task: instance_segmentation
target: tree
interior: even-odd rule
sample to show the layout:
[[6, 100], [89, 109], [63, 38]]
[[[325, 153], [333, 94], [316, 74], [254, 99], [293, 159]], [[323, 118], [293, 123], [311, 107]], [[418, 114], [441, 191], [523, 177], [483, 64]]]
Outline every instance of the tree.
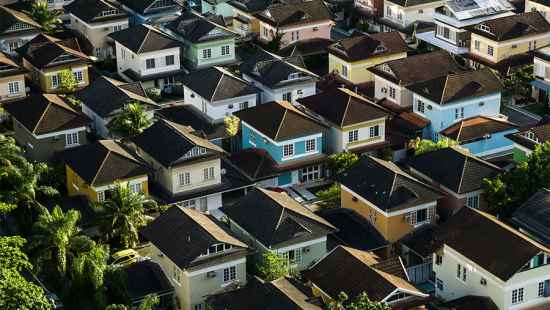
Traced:
[[317, 192], [316, 195], [318, 197], [322, 200], [323, 204], [327, 207], [340, 205], [341, 203], [341, 187], [339, 183], [338, 182], [334, 182], [334, 183], [330, 188]]
[[430, 140], [421, 140], [417, 147], [415, 151], [415, 155], [417, 155], [433, 151], [444, 148], [455, 146], [462, 148], [460, 145], [460, 142], [451, 139], [447, 137], [442, 137], [436, 142], [434, 142]]
[[274, 252], [269, 252], [263, 255], [264, 257], [262, 261], [269, 267], [265, 268], [257, 264], [256, 266], [261, 274], [260, 278], [267, 281], [288, 275], [295, 279], [295, 280], [300, 281], [301, 277], [297, 269], [293, 266], [294, 260], [288, 258], [288, 254], [284, 254], [280, 255]]
[[370, 301], [366, 293], [364, 292], [356, 297], [356, 303], [352, 303], [344, 308], [343, 304], [349, 297], [343, 292], [341, 292], [338, 301], [333, 302], [326, 308], [329, 310], [344, 310], [342, 309], [351, 310], [391, 310], [391, 309], [386, 302], [382, 302]]
[[71, 69], [67, 69], [65, 70], [59, 71], [57, 75], [60, 82], [58, 83], [57, 87], [58, 91], [63, 92], [63, 91], [70, 92], [74, 92], [75, 88], [78, 83], [77, 79], [75, 77], [74, 73]]
[[127, 144], [131, 143], [130, 139], [140, 134], [154, 123], [158, 119], [155, 117], [149, 118], [145, 112], [145, 106], [138, 102], [134, 104], [128, 104], [121, 108], [122, 113], [117, 116], [116, 120], [109, 129], [109, 134], [122, 136], [121, 142]]
[[[226, 128], [226, 137], [228, 137], [232, 143], [230, 144], [234, 145], [233, 144], [237, 142], [233, 137], [237, 135], [239, 128], [240, 119], [234, 115], [231, 117], [224, 116], [224, 121]], [[234, 148], [232, 145], [232, 150]]]
[[39, 185], [43, 185], [50, 186], [58, 190], [59, 191], [62, 187], [66, 188], [67, 176], [64, 164], [61, 164], [53, 166], [47, 166], [41, 174], [40, 180], [38, 182]]
[[57, 26], [62, 24], [62, 21], [57, 17], [63, 14], [63, 12], [55, 10], [49, 11], [48, 8], [48, 1], [38, 2], [36, 4], [32, 4], [31, 10], [30, 12], [23, 10], [21, 11], [35, 21], [43, 27], [48, 31], [54, 30]]
[[267, 50], [273, 53], [277, 53], [280, 49], [281, 41], [283, 37], [286, 33], [279, 31], [279, 28], [277, 27], [274, 32], [272, 28], [270, 31], [271, 35], [271, 39], [267, 44]]
[[3, 165], [10, 166], [13, 164], [22, 165], [26, 163], [26, 161], [21, 155], [21, 150], [16, 144], [15, 140], [11, 137], [7, 137], [0, 134], [0, 161]]
[[105, 310], [152, 310], [154, 306], [159, 305], [157, 304], [161, 301], [160, 300], [157, 294], [153, 293], [146, 296], [137, 307], [129, 307], [125, 305], [112, 305], [108, 306]]
[[550, 115], [550, 105], [549, 105], [550, 103], [549, 96], [548, 92], [546, 92], [544, 104], [544, 110], [543, 110], [545, 115]]
[[368, 33], [370, 26], [370, 25], [367, 20], [360, 20], [360, 21], [356, 23], [356, 29], [364, 33]]
[[360, 158], [357, 155], [349, 151], [345, 151], [340, 154], [333, 154], [328, 157], [328, 164], [327, 166], [331, 174], [339, 173], [343, 171], [350, 166]]
[[142, 193], [131, 193], [128, 183], [115, 182], [114, 186], [108, 189], [108, 198], [104, 201], [96, 204], [95, 208], [101, 210], [95, 222], [107, 225], [101, 236], [102, 241], [110, 240], [116, 237], [120, 237], [122, 242], [125, 247], [135, 247], [139, 241], [138, 228], [146, 225], [155, 219], [144, 214], [145, 209], [157, 209], [158, 205], [154, 200], [143, 201]]
[[484, 189], [485, 199], [488, 205], [491, 214], [503, 216], [505, 218], [511, 217], [511, 213], [509, 211], [510, 199], [506, 192], [506, 188], [505, 184], [501, 180], [502, 175], [498, 174], [493, 181], [484, 178], [485, 185], [486, 185]]

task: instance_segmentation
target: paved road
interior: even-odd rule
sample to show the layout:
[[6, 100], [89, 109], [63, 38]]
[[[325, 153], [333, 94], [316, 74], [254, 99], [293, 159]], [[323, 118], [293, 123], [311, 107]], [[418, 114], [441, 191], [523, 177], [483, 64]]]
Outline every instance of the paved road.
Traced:
[[[536, 117], [532, 116], [522, 113], [510, 108], [506, 111], [500, 112], [503, 114], [507, 116], [508, 116], [508, 121], [509, 121], [516, 124], [520, 126], [523, 126], [532, 124], [537, 123], [540, 119], [540, 117], [534, 118]], [[518, 107], [517, 107], [516, 109], [522, 109]]]

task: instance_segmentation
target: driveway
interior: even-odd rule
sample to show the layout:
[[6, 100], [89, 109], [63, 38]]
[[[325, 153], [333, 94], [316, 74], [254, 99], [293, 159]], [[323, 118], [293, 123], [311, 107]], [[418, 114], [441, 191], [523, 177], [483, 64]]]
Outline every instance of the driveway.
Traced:
[[520, 127], [537, 123], [541, 118], [541, 117], [531, 113], [521, 111], [522, 109], [518, 107], [510, 107], [506, 111], [500, 112], [504, 115], [508, 116], [508, 121], [514, 123]]

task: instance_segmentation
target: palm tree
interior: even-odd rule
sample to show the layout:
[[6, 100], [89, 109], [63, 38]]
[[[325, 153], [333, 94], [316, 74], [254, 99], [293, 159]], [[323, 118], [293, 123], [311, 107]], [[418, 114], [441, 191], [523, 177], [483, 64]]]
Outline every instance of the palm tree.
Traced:
[[271, 39], [267, 44], [267, 50], [273, 53], [279, 52], [281, 41], [285, 33], [276, 28], [274, 32], [272, 28], [270, 31], [271, 35]]
[[339, 173], [343, 171], [360, 158], [357, 155], [349, 151], [345, 151], [340, 154], [334, 154], [329, 156], [328, 159], [329, 161], [327, 166], [331, 174]]
[[144, 214], [145, 209], [158, 209], [157, 203], [152, 200], [144, 201], [142, 197], [142, 193], [131, 193], [128, 183], [115, 182], [114, 187], [109, 187], [108, 193], [110, 197], [104, 201], [96, 204], [95, 208], [101, 210], [95, 222], [107, 225], [101, 236], [101, 241], [109, 240], [119, 236], [125, 247], [135, 247], [139, 241], [138, 228], [146, 225], [155, 218]]
[[70, 266], [75, 258], [75, 254], [89, 251], [93, 248], [94, 244], [92, 240], [81, 234], [82, 229], [75, 225], [81, 217], [80, 211], [70, 210], [64, 214], [58, 205], [53, 210], [52, 214], [46, 214], [40, 215], [32, 228], [33, 235], [28, 240], [23, 249], [30, 257], [37, 274], [42, 268], [45, 254], [51, 251], [59, 272], [62, 276], [66, 276], [67, 267]]
[[48, 31], [55, 30], [56, 26], [62, 24], [62, 21], [57, 17], [64, 13], [56, 10], [48, 11], [48, 1], [43, 2], [37, 2], [36, 4], [32, 4], [32, 7], [30, 12], [23, 10], [21, 11], [43, 27]]
[[154, 306], [158, 305], [160, 301], [160, 299], [156, 293], [152, 293], [145, 296], [137, 307], [129, 307], [125, 305], [112, 305], [108, 306], [105, 310], [152, 310]]
[[0, 162], [7, 166], [11, 166], [13, 162], [13, 164], [23, 165], [27, 162], [21, 155], [21, 150], [16, 144], [15, 140], [11, 137], [7, 137], [0, 134]]
[[123, 112], [117, 116], [116, 120], [109, 129], [109, 134], [119, 135], [122, 136], [121, 142], [128, 144], [130, 143], [130, 139], [138, 135], [151, 126], [157, 119], [156, 117], [148, 118], [145, 112], [145, 106], [138, 102], [134, 104], [128, 104], [124, 107], [120, 108]]

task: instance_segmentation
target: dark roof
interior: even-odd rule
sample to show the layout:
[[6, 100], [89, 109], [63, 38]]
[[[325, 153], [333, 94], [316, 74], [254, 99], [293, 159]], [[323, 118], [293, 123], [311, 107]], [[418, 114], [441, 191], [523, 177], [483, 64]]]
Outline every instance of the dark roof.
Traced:
[[[496, 175], [504, 172], [504, 170], [492, 164], [481, 159], [464, 149], [457, 147], [449, 147], [402, 159], [401, 162], [407, 165], [434, 180], [457, 194], [465, 193], [481, 189], [485, 187], [484, 179], [493, 179]], [[434, 165], [435, 161], [439, 164]]]
[[155, 293], [158, 295], [162, 295], [162, 293], [171, 292], [174, 287], [173, 285], [162, 268], [158, 263], [148, 260], [124, 266], [122, 268], [126, 275], [125, 280], [127, 291], [133, 301], [138, 301], [145, 297], [146, 295]]
[[[202, 132], [196, 132], [193, 128], [168, 121], [164, 119], [160, 119], [137, 136], [131, 139], [133, 143], [163, 166], [169, 169], [189, 164], [191, 162], [195, 163], [217, 159], [227, 154], [224, 150], [207, 140]], [[189, 157], [184, 156], [195, 147], [200, 147], [206, 149], [206, 153]]]
[[339, 230], [331, 235], [346, 246], [356, 249], [370, 252], [385, 247], [390, 246], [390, 243], [368, 219], [364, 217], [356, 211], [352, 209], [347, 209], [337, 207], [339, 208], [330, 208], [315, 212], [315, 214], [322, 218]]
[[145, 74], [139, 73], [131, 68], [129, 68], [122, 72], [122, 73], [131, 80], [135, 82], [139, 81], [144, 82], [156, 80], [165, 78], [174, 77], [181, 75], [186, 73], [185, 69], [180, 68], [167, 71], [160, 72], [152, 74]]
[[528, 138], [523, 136], [523, 135], [531, 132], [543, 143], [550, 140], [550, 117], [546, 114], [534, 127], [523, 130], [518, 132], [504, 135], [509, 139], [518, 144], [531, 150], [534, 150], [536, 146], [540, 144]]
[[153, 173], [155, 170], [132, 150], [128, 147], [120, 142], [111, 140], [99, 140], [99, 141], [57, 152], [58, 157], [72, 170], [90, 186], [98, 186], [116, 181]]
[[229, 310], [252, 309], [267, 309], [320, 310], [324, 308], [324, 303], [322, 307], [311, 303], [311, 299], [316, 298], [310, 291], [290, 277], [282, 277], [266, 282], [258, 278], [253, 282], [241, 288], [236, 289], [219, 293], [214, 293], [205, 299], [205, 303], [213, 310]]
[[275, 141], [321, 132], [330, 128], [330, 127], [299, 110], [287, 101], [273, 101], [232, 113], [250, 126], [259, 131], [264, 135]]
[[[306, 1], [283, 5], [271, 6], [261, 13], [254, 14], [254, 17], [274, 27], [280, 27], [295, 26], [303, 24], [307, 24], [325, 21], [330, 21], [332, 14], [330, 10], [322, 0], [312, 0], [310, 1]], [[268, 11], [271, 17], [264, 15]]]
[[177, 77], [177, 80], [192, 91], [196, 93], [203, 98], [211, 102], [215, 102], [238, 97], [250, 95], [263, 92], [262, 90], [234, 74], [223, 68], [214, 66], [207, 69], [189, 74], [187, 74]]
[[534, 56], [530, 53], [534, 51], [530, 51], [530, 52], [514, 54], [507, 57], [503, 59], [498, 62], [494, 62], [483, 56], [481, 56], [473, 52], [469, 52], [461, 55], [463, 57], [474, 61], [498, 71], [500, 73], [504, 75], [511, 75], [521, 69], [525, 67], [533, 64]]
[[[331, 46], [327, 47], [328, 52], [345, 61], [350, 62], [354, 62], [371, 58], [388, 56], [407, 52], [412, 50], [408, 45], [398, 31], [392, 31], [370, 35], [365, 34], [355, 31], [353, 35], [349, 38], [341, 40]], [[376, 52], [376, 50], [381, 44], [386, 50]]]
[[398, 5], [402, 7], [411, 7], [417, 5], [423, 5], [435, 2], [438, 2], [438, 0], [387, 0], [390, 2]]
[[189, 104], [185, 105], [169, 106], [155, 112], [156, 114], [167, 120], [183, 126], [188, 126], [193, 128], [194, 130], [203, 132], [208, 140], [220, 139], [226, 137], [226, 127], [223, 119], [214, 120], [214, 119], [193, 105]]
[[490, 28], [490, 32], [479, 29], [474, 26], [468, 29], [473, 33], [497, 42], [509, 40], [537, 34], [548, 33], [550, 30], [550, 25], [546, 19], [539, 11], [532, 11], [519, 14], [515, 14], [509, 16], [491, 19], [490, 18], [479, 24], [484, 24]]
[[[126, 19], [132, 15], [123, 10], [121, 6], [107, 0], [75, 0], [67, 5], [63, 6], [64, 9], [81, 20], [87, 23], [94, 22], [106, 22], [111, 20], [122, 19]], [[98, 15], [108, 9], [114, 9], [120, 13], [115, 15], [110, 15], [102, 17], [98, 17]]]
[[42, 94], [19, 101], [15, 103], [3, 105], [3, 108], [28, 130], [32, 133], [37, 135], [65, 130], [84, 126], [92, 120], [71, 103], [65, 98], [54, 94]]
[[230, 5], [245, 13], [254, 13], [262, 11], [266, 9], [271, 5], [290, 4], [300, 2], [303, 0], [275, 0], [277, 1], [269, 0], [241, 0], [235, 1], [233, 0], [226, 3]]
[[550, 223], [550, 189], [542, 188], [515, 211], [511, 220], [511, 222], [534, 235], [542, 237], [541, 239], [546, 239], [545, 241], [550, 243], [550, 225], [547, 224]]
[[408, 135], [412, 135], [417, 132], [420, 131], [431, 123], [431, 121], [417, 114], [410, 111], [405, 111], [398, 113], [390, 119], [390, 120], [386, 122], [387, 125], [403, 133]]
[[501, 280], [506, 282], [518, 272], [534, 257], [542, 251], [550, 253], [550, 249], [547, 248], [492, 216], [482, 211], [465, 206], [449, 219], [431, 235], [440, 241]]
[[36, 27], [35, 29], [27, 29], [33, 32], [41, 32], [43, 29], [41, 25], [40, 25], [25, 14], [21, 12], [11, 9], [5, 6], [0, 5], [0, 34], [11, 35], [15, 35], [20, 33], [23, 31], [11, 31], [8, 33], [6, 33], [8, 29], [18, 22], [21, 22]]
[[445, 196], [442, 192], [416, 179], [393, 163], [369, 156], [363, 156], [343, 172], [332, 176], [335, 180], [370, 202], [383, 211], [390, 211], [422, 204], [434, 201]]
[[[202, 268], [245, 257], [247, 255], [257, 252], [245, 244], [224, 224], [209, 214], [176, 205], [172, 205], [168, 210], [146, 226], [139, 229], [142, 234], [169, 259], [183, 271]], [[207, 249], [217, 243], [225, 243], [233, 245], [232, 249], [209, 255], [201, 256]]]
[[0, 51], [0, 65], [4, 66], [7, 65], [11, 67], [9, 70], [1, 71], [0, 72], [0, 78], [5, 77], [23, 74], [30, 72], [29, 70], [28, 70], [21, 64], [7, 53], [3, 51]]
[[270, 249], [274, 249], [293, 244], [321, 237], [337, 232], [337, 229], [325, 220], [318, 216], [284, 193], [280, 193], [259, 188], [255, 188], [246, 195], [242, 197], [232, 205], [223, 207], [219, 209], [234, 222], [247, 232], [263, 245]]
[[493, 134], [516, 129], [520, 127], [519, 126], [504, 119], [494, 117], [478, 116], [468, 118], [464, 119], [439, 132], [443, 135], [457, 141], [464, 141], [475, 138], [482, 137], [486, 134]]
[[[527, 54], [529, 54], [547, 61], [550, 61], [550, 55], [546, 53], [546, 50], [550, 45], [545, 45], [538, 48], [527, 52]], [[549, 5], [547, 6], [550, 6], [550, 2]]]
[[[167, 29], [183, 38], [184, 39], [194, 44], [237, 37], [237, 34], [226, 26], [223, 16], [219, 15], [201, 16], [189, 10], [186, 10], [176, 19], [166, 26]], [[213, 36], [207, 36], [208, 33], [217, 28], [222, 29], [222, 34]]]
[[[389, 73], [381, 69], [380, 66], [373, 67], [366, 69], [377, 75], [398, 85], [405, 86], [415, 83], [421, 82], [446, 75], [450, 72], [460, 72], [462, 69], [448, 52], [444, 50], [437, 51], [385, 62], [393, 73]], [[438, 66], [432, 66], [435, 62]]]
[[328, 46], [335, 43], [334, 39], [327, 38], [323, 38], [315, 37], [310, 39], [299, 40], [284, 47], [279, 50], [276, 54], [282, 57], [289, 57], [299, 55], [303, 57], [312, 55], [321, 54], [325, 54], [328, 52], [324, 49]]
[[455, 73], [407, 86], [406, 88], [419, 95], [437, 104], [443, 105], [448, 103], [480, 97], [502, 92], [506, 90], [501, 81], [489, 67], [483, 69], [466, 71]]
[[75, 93], [75, 97], [100, 117], [105, 118], [112, 115], [113, 111], [118, 109], [130, 100], [134, 100], [139, 101], [142, 105], [146, 105], [146, 110], [158, 108], [158, 105], [153, 100], [149, 99], [145, 91], [141, 82], [124, 83], [104, 76], [100, 76], [87, 86], [78, 92]]
[[297, 102], [314, 112], [320, 115], [325, 119], [336, 125], [341, 127], [353, 125], [376, 119], [389, 117], [394, 115], [392, 112], [368, 100], [345, 88], [339, 88], [337, 89], [298, 99]]
[[184, 44], [176, 39], [166, 34], [152, 26], [143, 24], [140, 24], [129, 28], [109, 34], [109, 37], [113, 39], [133, 52], [137, 54], [150, 52], [173, 48], [183, 46]]
[[449, 309], [462, 310], [499, 310], [498, 306], [494, 302], [489, 296], [482, 296], [469, 295], [462, 297], [449, 301], [439, 304], [438, 307]]
[[431, 243], [432, 239], [431, 234], [436, 230], [438, 226], [434, 224], [425, 223], [406, 234], [397, 240], [401, 243], [406, 246], [413, 252], [421, 257], [427, 257], [433, 253], [424, 247]]
[[166, 11], [178, 10], [184, 7], [176, 1], [172, 0], [175, 5], [167, 7], [160, 8], [156, 8], [148, 9], [156, 0], [120, 0], [119, 2], [137, 12], [142, 15], [146, 14], [163, 12]]
[[[316, 88], [322, 92], [325, 92], [343, 87], [356, 93], [366, 98], [370, 99], [374, 98], [375, 90], [375, 81], [369, 81], [355, 84], [344, 78], [339, 75], [333, 73], [329, 73], [322, 76], [323, 81], [316, 82]], [[322, 68], [325, 72], [328, 71], [328, 67]]]
[[80, 226], [84, 226], [88, 224], [93, 221], [96, 217], [96, 211], [94, 210], [93, 203], [89, 195], [83, 195], [81, 194], [60, 199], [52, 200], [40, 203], [51, 213], [55, 206], [59, 206], [64, 213], [68, 212], [68, 211], [73, 209], [80, 212], [81, 216], [80, 220], [76, 224]]

